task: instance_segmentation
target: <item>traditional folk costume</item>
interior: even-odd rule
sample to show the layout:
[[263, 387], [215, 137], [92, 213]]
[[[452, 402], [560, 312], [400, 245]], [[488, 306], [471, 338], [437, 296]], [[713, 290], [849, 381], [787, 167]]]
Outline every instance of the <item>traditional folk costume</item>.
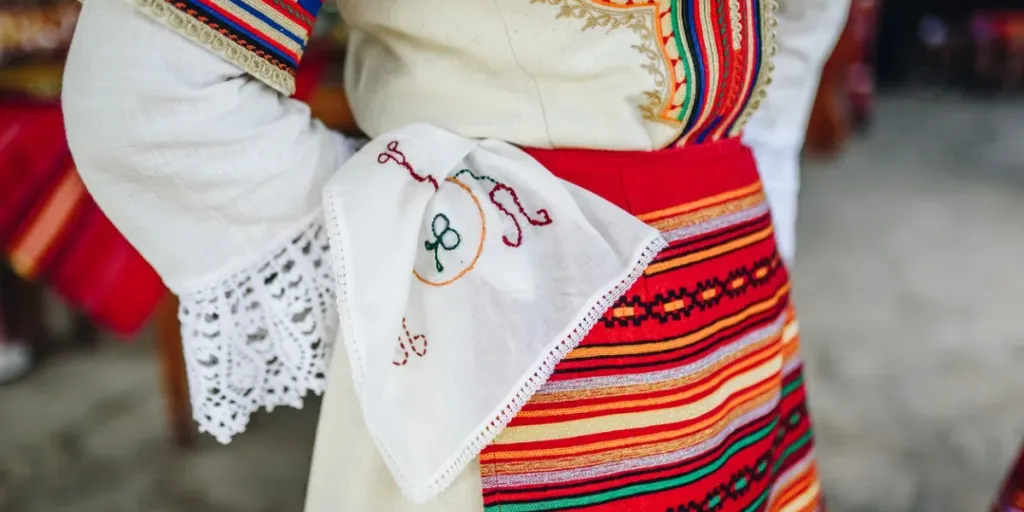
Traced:
[[774, 2], [747, 0], [676, 2], [377, 0], [341, 0], [340, 10], [351, 30], [344, 80], [356, 119], [370, 141], [354, 141], [325, 129], [301, 103], [286, 98], [319, 6], [319, 0], [86, 0], [68, 65], [64, 98], [70, 142], [89, 189], [181, 300], [181, 319], [195, 415], [201, 429], [225, 441], [244, 430], [250, 414], [261, 407], [300, 406], [306, 392], [324, 392], [306, 511], [591, 511], [816, 510], [821, 504], [787, 273], [773, 238], [772, 222], [752, 155], [738, 138], [762, 98], [772, 69]]
[[778, 14], [777, 43], [778, 51], [774, 58], [776, 66], [766, 97], [744, 131], [743, 140], [753, 151], [768, 201], [771, 207], [779, 250], [787, 264], [793, 265], [796, 249], [796, 226], [800, 177], [800, 155], [823, 67], [845, 25], [850, 6], [850, 0], [790, 0], [782, 3]]

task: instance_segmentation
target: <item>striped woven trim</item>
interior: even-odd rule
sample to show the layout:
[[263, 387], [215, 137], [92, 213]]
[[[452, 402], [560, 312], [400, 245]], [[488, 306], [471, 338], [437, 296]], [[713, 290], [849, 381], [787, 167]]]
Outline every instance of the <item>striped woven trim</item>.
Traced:
[[149, 16], [204, 47], [220, 55], [271, 87], [287, 95], [294, 94], [296, 72], [315, 24], [323, 0], [134, 0], [135, 4]]

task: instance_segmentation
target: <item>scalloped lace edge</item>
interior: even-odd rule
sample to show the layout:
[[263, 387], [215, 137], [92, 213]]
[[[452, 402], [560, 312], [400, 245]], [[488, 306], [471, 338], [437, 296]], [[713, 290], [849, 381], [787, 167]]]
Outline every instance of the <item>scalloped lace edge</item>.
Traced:
[[200, 431], [208, 433], [225, 445], [234, 436], [245, 431], [252, 413], [284, 405], [302, 409], [305, 397], [311, 392], [320, 396], [326, 389], [326, 375], [338, 327], [333, 276], [326, 230], [321, 213], [317, 211], [267, 245], [267, 249], [228, 269], [187, 284], [186, 291], [178, 291], [182, 343], [194, 417]]

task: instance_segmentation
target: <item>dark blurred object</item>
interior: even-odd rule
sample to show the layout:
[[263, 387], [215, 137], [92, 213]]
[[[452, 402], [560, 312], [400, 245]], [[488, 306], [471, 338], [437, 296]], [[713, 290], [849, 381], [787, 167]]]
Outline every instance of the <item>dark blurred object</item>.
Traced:
[[817, 156], [833, 156], [840, 151], [854, 129], [865, 127], [870, 119], [875, 94], [873, 65], [872, 58], [880, 0], [852, 0], [846, 25], [830, 57], [824, 66], [818, 92], [813, 107], [805, 143], [807, 153]]
[[315, 117], [331, 128], [352, 136], [358, 136], [362, 134], [357, 127], [344, 90], [342, 75], [348, 31], [340, 17], [335, 3], [327, 2], [324, 6], [318, 18], [317, 27], [312, 40], [305, 54], [297, 76], [297, 89], [294, 97], [309, 104]]
[[875, 57], [877, 64], [877, 83], [883, 87], [919, 86], [982, 90], [1024, 90], [1024, 3], [1020, 0], [932, 0], [927, 2], [887, 1], [881, 16], [878, 48]]
[[992, 508], [990, 512], [1018, 512], [1024, 509], [1024, 447], [1023, 445], [1014, 464], [1011, 468]]
[[38, 356], [35, 352], [36, 342], [44, 337], [42, 309], [36, 306], [42, 304], [35, 288], [21, 280], [4, 266], [0, 264], [0, 385], [16, 381], [29, 373], [34, 366]]
[[297, 76], [296, 92], [294, 97], [309, 104], [314, 116], [329, 127], [351, 136], [362, 135], [356, 125], [343, 85], [342, 73], [344, 58], [344, 50], [334, 39], [317, 41], [311, 44], [305, 55]]
[[81, 6], [77, 0], [0, 0], [0, 65], [8, 64], [16, 59], [35, 58], [63, 52], [70, 43]]
[[0, 67], [0, 94], [8, 97], [19, 96], [32, 100], [56, 101], [60, 97], [63, 69], [63, 60], [38, 59], [36, 60], [24, 60]]
[[0, 95], [5, 97], [20, 96], [34, 99], [53, 100], [59, 97], [64, 57], [71, 40], [80, 9], [78, 0], [0, 0]]
[[173, 294], [168, 293], [156, 312], [154, 323], [157, 351], [166, 408], [172, 436], [178, 448], [189, 448], [193, 446], [196, 438], [196, 428], [193, 419], [181, 335], [181, 327], [178, 318], [178, 300]]
[[985, 89], [995, 89], [1012, 90], [1024, 87], [1024, 8], [1015, 10], [978, 10], [973, 13], [970, 20], [971, 43], [973, 50], [973, 78], [978, 86]]
[[45, 291], [40, 284], [24, 280], [5, 265], [0, 264], [0, 384], [9, 383], [26, 375], [58, 347], [73, 348], [90, 348], [98, 342], [98, 331], [90, 319], [79, 312], [71, 312], [70, 322], [65, 331], [57, 332], [49, 327], [47, 308], [48, 302]]

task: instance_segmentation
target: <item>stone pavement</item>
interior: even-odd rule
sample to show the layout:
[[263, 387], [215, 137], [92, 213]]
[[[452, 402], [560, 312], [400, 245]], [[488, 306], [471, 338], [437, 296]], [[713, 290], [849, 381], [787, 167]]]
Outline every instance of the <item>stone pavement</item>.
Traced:
[[[950, 97], [928, 98], [906, 95], [881, 101], [877, 125], [838, 162], [805, 166], [796, 287], [822, 469], [831, 512], [982, 512], [1024, 434], [1024, 253], [1024, 102], [973, 102]], [[251, 431], [224, 448], [207, 438], [191, 453], [180, 453], [169, 444], [153, 356], [146, 343], [131, 347], [110, 343], [96, 353], [63, 355], [26, 381], [0, 391], [0, 512], [288, 512], [300, 510], [316, 415], [316, 402], [302, 411], [282, 410], [259, 416]]]

